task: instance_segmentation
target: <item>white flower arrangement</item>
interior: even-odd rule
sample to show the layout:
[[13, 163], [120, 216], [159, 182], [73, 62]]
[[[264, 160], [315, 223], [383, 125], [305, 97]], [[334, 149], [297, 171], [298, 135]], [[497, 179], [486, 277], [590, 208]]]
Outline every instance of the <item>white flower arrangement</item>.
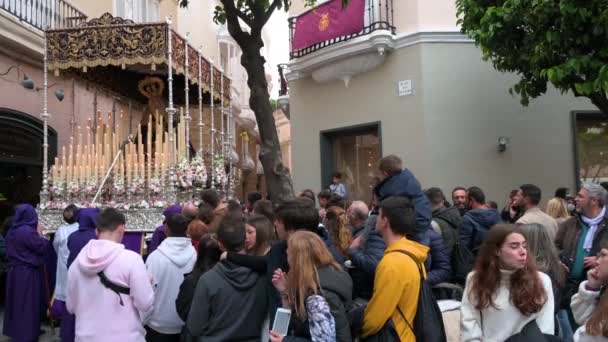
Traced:
[[145, 181], [143, 178], [139, 177], [134, 177], [128, 187], [127, 192], [128, 194], [132, 196], [136, 196], [140, 195], [144, 193], [145, 185]]
[[67, 183], [67, 193], [72, 197], [78, 197], [80, 194], [81, 189], [78, 182], [73, 180]]
[[155, 207], [160, 208], [165, 206], [165, 202], [162, 200], [162, 196], [164, 187], [164, 181], [159, 177], [154, 177], [150, 179], [150, 183], [148, 184], [150, 200], [152, 206]]
[[62, 209], [66, 206], [65, 201], [65, 189], [66, 185], [64, 181], [55, 182], [51, 179], [49, 179], [49, 184], [50, 200], [48, 204], [49, 205], [41, 203], [41, 208], [44, 209], [48, 208], [53, 209]]
[[225, 170], [223, 157], [217, 156], [216, 157], [213, 164], [213, 186], [217, 189], [224, 189], [226, 185], [228, 180]]
[[207, 178], [207, 172], [205, 164], [203, 159], [199, 153], [190, 163], [190, 172], [192, 176], [192, 183], [194, 187], [203, 188], [206, 186]]
[[175, 170], [175, 174], [174, 185], [180, 190], [185, 190], [190, 189], [193, 185], [193, 175], [191, 170], [187, 159], [183, 159], [177, 166]]

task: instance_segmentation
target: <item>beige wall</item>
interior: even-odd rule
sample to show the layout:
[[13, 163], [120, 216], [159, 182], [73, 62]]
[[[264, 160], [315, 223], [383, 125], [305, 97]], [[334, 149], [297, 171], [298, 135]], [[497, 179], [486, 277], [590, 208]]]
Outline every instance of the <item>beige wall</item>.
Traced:
[[[381, 121], [383, 155], [396, 154], [403, 158], [407, 167], [417, 175], [424, 187], [440, 186], [447, 191], [457, 185], [478, 185], [488, 192], [488, 198], [501, 203], [507, 191], [524, 182], [536, 183], [547, 193], [551, 193], [559, 186], [574, 187], [574, 167], [570, 117], [570, 110], [594, 110], [588, 101], [576, 99], [569, 95], [561, 96], [555, 89], [525, 108], [506, 91], [515, 81], [514, 76], [495, 72], [489, 63], [482, 62], [479, 50], [469, 43], [436, 43], [415, 45], [392, 52], [383, 66], [353, 79], [347, 89], [341, 81], [322, 85], [308, 79], [290, 82], [292, 138], [294, 184], [296, 192], [309, 187], [319, 190], [320, 184], [320, 160], [319, 131]], [[414, 96], [397, 97], [397, 80], [413, 80]], [[498, 136], [508, 136], [512, 142], [503, 154], [497, 151]]]
[[179, 19], [177, 27], [180, 34], [184, 35], [190, 31], [190, 41], [192, 45], [197, 48], [202, 45], [203, 49], [203, 55], [208, 59], [213, 59], [214, 63], [218, 61], [217, 46], [217, 26], [213, 21], [213, 10], [215, 1], [211, 0], [205, 0], [203, 1], [190, 1], [188, 7], [184, 9], [180, 7], [177, 11], [177, 16]]
[[69, 0], [69, 2], [73, 4], [85, 13], [89, 19], [99, 17], [103, 14], [107, 12], [115, 14], [114, 10], [114, 6], [113, 2], [116, 0]]

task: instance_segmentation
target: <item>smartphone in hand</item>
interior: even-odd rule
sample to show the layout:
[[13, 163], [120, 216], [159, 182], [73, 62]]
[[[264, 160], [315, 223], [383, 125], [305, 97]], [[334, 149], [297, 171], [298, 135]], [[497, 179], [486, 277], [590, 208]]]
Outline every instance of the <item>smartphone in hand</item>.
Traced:
[[283, 308], [278, 308], [275, 317], [272, 329], [272, 331], [285, 336], [288, 334], [288, 331], [291, 314], [291, 310]]

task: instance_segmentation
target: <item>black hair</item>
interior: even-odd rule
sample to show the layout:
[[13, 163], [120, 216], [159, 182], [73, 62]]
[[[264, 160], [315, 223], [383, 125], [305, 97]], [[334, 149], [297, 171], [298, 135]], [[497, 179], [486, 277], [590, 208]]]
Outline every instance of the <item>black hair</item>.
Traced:
[[394, 234], [405, 236], [409, 235], [413, 232], [416, 221], [416, 214], [414, 205], [410, 199], [406, 197], [396, 196], [391, 196], [380, 202], [380, 215], [387, 218], [389, 222], [391, 230]]
[[167, 220], [167, 226], [171, 236], [174, 237], [185, 237], [189, 221], [188, 218], [181, 214], [176, 214], [171, 216]]
[[309, 198], [313, 203], [313, 205], [316, 205], [316, 198], [314, 192], [310, 189], [305, 189], [300, 193], [299, 197]]
[[474, 199], [477, 203], [481, 204], [485, 204], [486, 198], [484, 193], [481, 188], [480, 188], [476, 186], [472, 186], [467, 190], [467, 195], [469, 199]]
[[261, 215], [266, 217], [271, 223], [274, 222], [275, 216], [272, 202], [268, 200], [260, 200], [255, 203], [253, 207], [253, 211], [254, 211], [256, 215]]
[[487, 201], [487, 204], [489, 207], [497, 210], [498, 208], [498, 204], [494, 201]]
[[[566, 199], [567, 196], [569, 191], [568, 192], [568, 188], [564, 187], [559, 187], [561, 188], [557, 188], [555, 192], [555, 197], [559, 198]], [[605, 184], [606, 185], [608, 186], [608, 182], [604, 182], [600, 183], [600, 185], [605, 188], [606, 188]]]
[[453, 196], [454, 192], [459, 191], [465, 191], [466, 193], [467, 189], [461, 186], [458, 186], [454, 188], [451, 193], [452, 193]]
[[227, 252], [239, 252], [244, 249], [246, 232], [245, 228], [245, 224], [242, 219], [230, 215], [223, 218], [217, 231], [217, 235], [219, 242], [223, 245]]
[[428, 189], [425, 191], [425, 194], [432, 205], [438, 205], [446, 202], [446, 199], [441, 189], [437, 187], [433, 187]]
[[317, 196], [320, 199], [324, 199], [328, 200], [330, 199], [332, 194], [331, 193], [329, 190], [325, 189], [325, 190], [320, 191]]
[[342, 178], [342, 173], [340, 172], [335, 172], [332, 176], [332, 178], [335, 178], [341, 180]]
[[202, 221], [204, 223], [208, 225], [212, 222], [215, 216], [215, 213], [213, 208], [208, 204], [202, 201], [199, 205], [198, 219]]
[[216, 238], [213, 237], [213, 235], [208, 233], [202, 236], [199, 242], [199, 245], [197, 259], [193, 271], [199, 273], [199, 275], [211, 269], [220, 259], [222, 252]]
[[220, 202], [220, 195], [216, 190], [210, 189], [206, 189], [201, 192], [201, 200], [205, 203], [209, 204], [213, 209], [217, 208]]
[[98, 232], [114, 232], [120, 226], [126, 224], [125, 216], [119, 211], [113, 208], [106, 208], [102, 210], [97, 219], [97, 224], [96, 228]]
[[311, 231], [316, 231], [319, 223], [319, 213], [310, 200], [306, 198], [296, 198], [298, 199], [289, 200], [284, 202], [278, 206], [275, 212], [276, 218], [282, 222], [286, 230], [291, 231], [298, 229], [305, 229]]
[[257, 201], [262, 200], [263, 197], [262, 197], [261, 193], [257, 192], [251, 192], [247, 194], [247, 201], [250, 206], [253, 206]]
[[75, 223], [76, 221], [76, 217], [75, 213], [77, 212], [78, 208], [75, 204], [70, 204], [64, 209], [63, 214], [63, 218], [66, 223], [71, 224]]
[[242, 208], [241, 204], [237, 201], [233, 199], [232, 199], [228, 201], [227, 206], [229, 212], [242, 212]]
[[[604, 181], [605, 182], [600, 182], [600, 186], [601, 186], [606, 190], [608, 191], [608, 182]], [[564, 197], [565, 199], [565, 196]]]
[[540, 203], [541, 197], [541, 189], [535, 185], [531, 184], [524, 184], [520, 186], [521, 190], [524, 198], [528, 198], [533, 205], [537, 205]]
[[332, 194], [327, 204], [327, 208], [334, 206], [342, 208], [345, 208], [345, 201], [343, 197], [337, 194]]

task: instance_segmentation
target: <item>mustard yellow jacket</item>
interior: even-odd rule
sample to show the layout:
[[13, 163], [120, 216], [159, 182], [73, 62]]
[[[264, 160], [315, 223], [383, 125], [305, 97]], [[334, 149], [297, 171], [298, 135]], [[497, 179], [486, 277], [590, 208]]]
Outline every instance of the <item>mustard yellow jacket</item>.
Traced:
[[420, 263], [425, 263], [429, 248], [406, 238], [402, 238], [388, 246], [376, 270], [374, 284], [373, 295], [365, 310], [362, 332], [363, 337], [375, 334], [384, 326], [388, 319], [392, 319], [402, 342], [416, 342], [415, 336], [397, 310], [397, 305], [413, 327], [420, 289], [420, 277], [417, 265], [408, 255], [394, 251], [402, 250], [407, 251], [414, 255]]

